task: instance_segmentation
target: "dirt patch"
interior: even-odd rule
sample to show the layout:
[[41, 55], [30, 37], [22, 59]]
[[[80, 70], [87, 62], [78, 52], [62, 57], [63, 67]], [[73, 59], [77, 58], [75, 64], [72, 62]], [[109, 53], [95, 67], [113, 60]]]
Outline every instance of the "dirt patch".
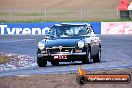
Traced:
[[[39, 75], [25, 76], [9, 77], [0, 77], [0, 87], [3, 88], [132, 88], [132, 82], [128, 84], [86, 84], [83, 86], [79, 86], [76, 81], [76, 74], [56, 74], [54, 75]], [[102, 74], [128, 74], [128, 73], [132, 75], [132, 69], [118, 69], [118, 70], [102, 71], [93, 71], [87, 73]]]
[[119, 2], [119, 0], [25, 0], [27, 1], [19, 0], [0, 0], [0, 14], [1, 18], [0, 19], [2, 22], [5, 21], [24, 21], [22, 22], [29, 21], [27, 22], [32, 21], [72, 21], [87, 20], [92, 21], [109, 20], [113, 20], [117, 19], [117, 12], [116, 8]]
[[13, 54], [7, 54], [0, 52], [0, 71], [5, 70], [9, 70], [21, 68], [25, 68], [29, 67], [36, 66], [36, 62], [35, 58], [31, 57], [27, 55], [23, 55]]
[[36, 9], [51, 8], [64, 8], [62, 9], [68, 8], [72, 9], [83, 8], [90, 8], [95, 9], [93, 8], [99, 9], [97, 8], [107, 9], [116, 8], [116, 7], [119, 2], [119, 0], [25, 0], [27, 1], [19, 0], [1, 0], [0, 3], [0, 8], [5, 8], [3, 9], [9, 8], [7, 9], [11, 8], [24, 9]]

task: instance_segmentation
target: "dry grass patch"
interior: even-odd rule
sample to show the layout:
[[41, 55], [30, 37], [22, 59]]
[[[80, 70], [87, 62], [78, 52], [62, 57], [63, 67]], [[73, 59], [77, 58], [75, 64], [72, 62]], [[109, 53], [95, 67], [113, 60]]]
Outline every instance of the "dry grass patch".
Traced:
[[9, 57], [5, 56], [0, 56], [0, 64], [3, 64], [8, 62], [9, 61]]

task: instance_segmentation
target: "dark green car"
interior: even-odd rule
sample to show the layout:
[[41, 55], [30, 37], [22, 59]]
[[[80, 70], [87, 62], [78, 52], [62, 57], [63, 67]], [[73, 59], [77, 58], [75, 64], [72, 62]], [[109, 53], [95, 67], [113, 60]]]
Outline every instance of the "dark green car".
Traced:
[[64, 23], [60, 24], [56, 24], [51, 27], [49, 33], [45, 38], [45, 39], [39, 42], [38, 45], [37, 58], [37, 62], [39, 67], [43, 67], [46, 66], [48, 60], [51, 64], [55, 66], [60, 64], [58, 63], [60, 62], [69, 62], [78, 61], [82, 61], [83, 64], [87, 64], [91, 62], [100, 62], [101, 58], [101, 42], [99, 38], [94, 34], [94, 30], [92, 28], [90, 24], [75, 24], [67, 23]]

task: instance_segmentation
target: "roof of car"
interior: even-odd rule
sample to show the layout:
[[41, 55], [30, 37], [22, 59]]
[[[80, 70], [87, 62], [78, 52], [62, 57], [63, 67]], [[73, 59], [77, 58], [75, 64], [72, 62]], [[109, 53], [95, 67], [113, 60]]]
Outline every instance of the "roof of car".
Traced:
[[87, 23], [62, 23], [60, 24], [56, 24], [52, 26], [82, 26], [91, 25]]

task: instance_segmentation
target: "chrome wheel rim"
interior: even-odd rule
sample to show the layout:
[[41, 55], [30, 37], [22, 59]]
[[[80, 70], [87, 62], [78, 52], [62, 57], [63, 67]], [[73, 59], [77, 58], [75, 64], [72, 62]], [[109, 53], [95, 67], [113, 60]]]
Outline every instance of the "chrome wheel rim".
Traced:
[[88, 52], [88, 59], [90, 63], [91, 61], [91, 54], [89, 50]]
[[99, 60], [101, 60], [101, 51], [99, 51]]

